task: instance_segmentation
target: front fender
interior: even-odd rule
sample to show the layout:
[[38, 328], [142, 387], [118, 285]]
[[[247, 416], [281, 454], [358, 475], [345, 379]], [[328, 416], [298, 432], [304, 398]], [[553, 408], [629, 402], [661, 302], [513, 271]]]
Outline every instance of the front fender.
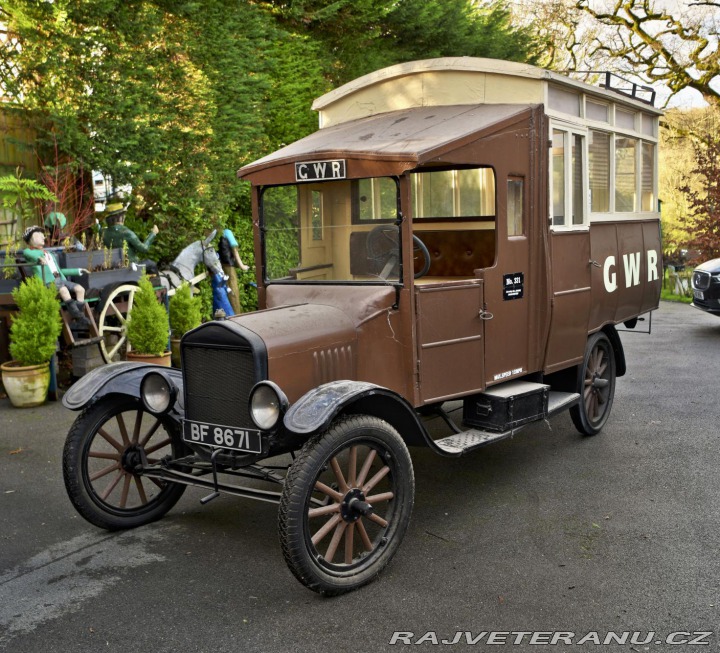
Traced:
[[70, 410], [80, 410], [93, 401], [108, 394], [118, 394], [140, 399], [140, 383], [147, 372], [153, 370], [162, 371], [178, 388], [178, 397], [174, 409], [180, 416], [184, 415], [183, 396], [183, 382], [181, 370], [153, 364], [130, 362], [118, 362], [99, 367], [84, 376], [67, 391], [62, 400], [63, 405]]
[[391, 424], [397, 430], [408, 445], [421, 445], [432, 446], [432, 441], [411, 405], [401, 397], [387, 388], [366, 382], [343, 380], [326, 383], [308, 392], [292, 405], [284, 416], [283, 424], [287, 431], [299, 435], [307, 435], [325, 430], [340, 413], [361, 413], [377, 416]]

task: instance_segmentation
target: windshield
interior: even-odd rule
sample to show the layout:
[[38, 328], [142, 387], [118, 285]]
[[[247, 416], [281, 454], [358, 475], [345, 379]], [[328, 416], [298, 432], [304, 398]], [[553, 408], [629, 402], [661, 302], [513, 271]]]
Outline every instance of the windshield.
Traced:
[[398, 282], [400, 278], [400, 241], [398, 221], [399, 194], [397, 180], [383, 177], [267, 187], [261, 191], [261, 217], [266, 281], [301, 282]]

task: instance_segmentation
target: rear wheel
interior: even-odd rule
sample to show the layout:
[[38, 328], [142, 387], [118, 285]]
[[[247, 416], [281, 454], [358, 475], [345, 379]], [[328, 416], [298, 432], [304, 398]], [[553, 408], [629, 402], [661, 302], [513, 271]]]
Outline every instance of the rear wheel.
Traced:
[[282, 549], [289, 568], [302, 584], [322, 594], [335, 595], [353, 590], [373, 580], [389, 562], [399, 547], [408, 525], [414, 499], [414, 477], [409, 453], [398, 432], [381, 419], [360, 415], [337, 420], [326, 433], [317, 435], [307, 442], [288, 472], [279, 510], [279, 530]]
[[174, 424], [170, 418], [147, 413], [140, 402], [128, 397], [105, 397], [86, 409], [76, 420], [68, 433], [63, 454], [63, 476], [70, 500], [81, 515], [96, 526], [112, 530], [137, 527], [158, 519], [174, 506], [185, 490], [186, 486], [142, 477], [143, 465], [156, 463], [166, 456], [179, 457], [182, 446]]
[[579, 371], [577, 390], [581, 395], [580, 402], [569, 410], [574, 424], [579, 432], [586, 435], [595, 435], [602, 429], [610, 414], [614, 396], [616, 376], [615, 357], [613, 348], [607, 336], [602, 332], [598, 332], [590, 337], [587, 344], [583, 365]]

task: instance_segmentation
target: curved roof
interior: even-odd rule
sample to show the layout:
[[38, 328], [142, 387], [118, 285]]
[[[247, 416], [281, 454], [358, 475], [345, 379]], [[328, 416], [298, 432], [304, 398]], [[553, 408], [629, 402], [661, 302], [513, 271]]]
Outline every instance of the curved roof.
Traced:
[[241, 177], [246, 177], [257, 171], [299, 160], [319, 160], [335, 158], [358, 158], [404, 162], [413, 166], [424, 162], [464, 142], [507, 122], [514, 117], [527, 112], [530, 105], [500, 104], [494, 105], [463, 105], [422, 107], [378, 114], [346, 122], [320, 130], [242, 168], [237, 174]]

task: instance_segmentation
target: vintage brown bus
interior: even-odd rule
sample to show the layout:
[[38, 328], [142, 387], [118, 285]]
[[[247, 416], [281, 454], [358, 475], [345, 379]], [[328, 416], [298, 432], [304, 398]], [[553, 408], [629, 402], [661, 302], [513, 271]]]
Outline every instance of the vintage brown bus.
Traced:
[[[442, 456], [458, 456], [511, 435], [529, 423], [568, 409], [579, 432], [593, 436], [607, 423], [617, 378], [627, 367], [616, 325], [633, 328], [641, 315], [658, 307], [662, 270], [657, 193], [658, 112], [637, 86], [618, 85], [606, 75], [600, 88], [528, 65], [473, 58], [444, 58], [397, 65], [360, 78], [316, 100], [320, 130], [241, 169], [238, 175], [251, 183], [260, 311], [204, 324], [182, 338], [182, 371], [127, 363], [108, 366], [82, 379], [64, 396], [65, 406], [83, 411], [68, 435], [63, 468], [70, 498], [86, 520], [108, 529], [130, 528], [162, 517], [190, 484], [212, 489], [205, 502], [222, 492], [278, 503], [281, 546], [290, 569], [305, 586], [328, 595], [342, 593], [371, 581], [395, 554], [408, 524], [413, 503], [414, 477], [408, 446], [426, 446]], [[447, 433], [431, 438], [425, 421], [442, 418]], [[280, 492], [261, 488], [264, 482], [278, 485]]]

